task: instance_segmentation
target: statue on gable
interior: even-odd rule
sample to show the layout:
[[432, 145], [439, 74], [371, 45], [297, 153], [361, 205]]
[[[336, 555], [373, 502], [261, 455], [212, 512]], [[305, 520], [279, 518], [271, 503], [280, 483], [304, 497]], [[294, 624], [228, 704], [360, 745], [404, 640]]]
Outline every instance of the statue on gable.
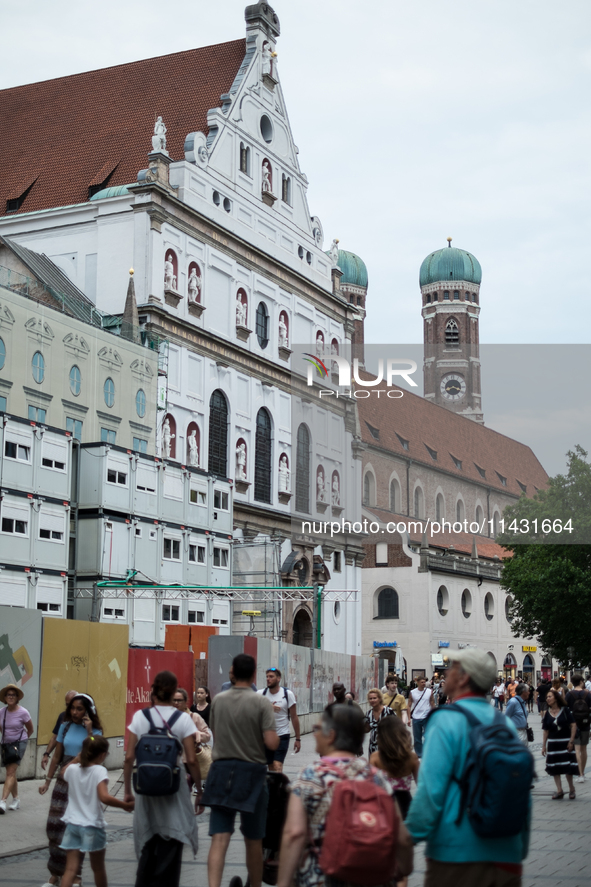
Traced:
[[172, 440], [176, 437], [171, 431], [170, 421], [167, 416], [163, 424], [162, 438], [163, 444], [163, 454], [166, 459], [171, 457], [172, 444]]
[[337, 266], [339, 257], [339, 249], [338, 245], [339, 243], [339, 239], [335, 238], [332, 242], [331, 246], [329, 250], [329, 256], [331, 260], [333, 266]]
[[332, 485], [332, 493], [331, 504], [334, 506], [340, 506], [340, 490], [339, 479], [336, 473], [333, 478]]
[[267, 160], [265, 160], [262, 165], [262, 191], [271, 193], [272, 189], [271, 184], [271, 171], [270, 166]]
[[269, 42], [266, 41], [262, 49], [262, 74], [267, 75], [276, 80], [275, 71], [275, 67], [277, 55], [277, 52], [273, 51]]
[[281, 493], [290, 493], [290, 471], [288, 465], [286, 454], [283, 454], [280, 460], [278, 472], [279, 476], [278, 491]]
[[288, 328], [283, 315], [280, 315], [278, 327], [279, 327], [279, 347], [285, 348], [289, 348], [288, 333]]
[[192, 466], [198, 466], [199, 462], [199, 454], [197, 441], [196, 436], [196, 431], [194, 428], [188, 438], [189, 456], [189, 464]]
[[236, 451], [236, 481], [246, 481], [246, 446], [243, 441], [238, 444]]
[[176, 277], [174, 273], [174, 267], [172, 254], [170, 253], [166, 256], [164, 269], [165, 273], [164, 278], [165, 289], [167, 290], [176, 291]]
[[188, 297], [189, 303], [199, 303], [200, 301], [201, 283], [195, 266], [193, 266], [188, 282]]
[[152, 148], [153, 152], [166, 153], [166, 136], [167, 130], [162, 118], [162, 116], [158, 116], [154, 126], [154, 133], [152, 137]]
[[247, 306], [246, 302], [243, 302], [240, 293], [238, 293], [236, 299], [236, 326], [246, 327], [247, 317]]

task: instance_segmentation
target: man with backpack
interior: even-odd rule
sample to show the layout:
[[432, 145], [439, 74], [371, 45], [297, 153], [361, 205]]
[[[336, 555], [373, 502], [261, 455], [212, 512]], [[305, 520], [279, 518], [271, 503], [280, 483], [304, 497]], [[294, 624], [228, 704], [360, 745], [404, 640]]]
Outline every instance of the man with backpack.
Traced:
[[533, 758], [518, 737], [514, 724], [487, 702], [487, 693], [495, 678], [495, 662], [486, 652], [473, 648], [453, 652], [451, 666], [446, 677], [446, 691], [454, 702], [436, 710], [428, 719], [419, 782], [405, 823], [415, 843], [426, 840], [427, 868], [424, 887], [472, 887], [481, 883], [491, 887], [521, 887], [522, 861], [528, 853], [531, 809], [530, 787], [533, 776]]
[[527, 746], [529, 742], [528, 729], [528, 714], [526, 704], [529, 697], [530, 688], [527, 683], [522, 683], [517, 686], [514, 696], [509, 700], [506, 710], [506, 716], [512, 720], [516, 728], [521, 741]]
[[271, 772], [282, 772], [285, 759], [289, 748], [290, 732], [290, 720], [293, 725], [295, 733], [294, 749], [296, 754], [301, 751], [300, 727], [296, 707], [296, 700], [292, 691], [281, 685], [281, 671], [275, 667], [267, 668], [266, 675], [267, 687], [257, 692], [265, 697], [272, 703], [276, 724], [276, 731], [279, 737], [279, 746], [276, 750], [266, 749], [267, 763]]
[[579, 771], [579, 776], [576, 781], [580, 783], [585, 782], [585, 769], [587, 761], [587, 747], [589, 743], [591, 720], [591, 693], [586, 689], [583, 674], [573, 674], [571, 678], [573, 689], [566, 696], [566, 703], [572, 712], [577, 728], [574, 741]]
[[348, 706], [335, 702], [326, 707], [314, 729], [317, 758], [304, 768], [292, 783], [286, 821], [282, 837], [277, 887], [291, 887], [294, 883], [316, 887], [343, 882], [359, 885], [387, 884], [412, 872], [413, 847], [393, 795], [393, 786], [385, 773], [370, 766], [365, 758], [356, 756], [364, 735], [364, 716], [357, 706]]

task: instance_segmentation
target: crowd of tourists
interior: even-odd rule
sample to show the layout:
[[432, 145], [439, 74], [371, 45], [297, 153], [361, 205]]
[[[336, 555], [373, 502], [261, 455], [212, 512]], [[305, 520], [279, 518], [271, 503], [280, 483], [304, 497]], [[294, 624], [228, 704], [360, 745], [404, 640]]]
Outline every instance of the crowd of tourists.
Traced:
[[[198, 687], [192, 702], [171, 671], [159, 672], [151, 687], [152, 704], [134, 715], [128, 730], [121, 799], [109, 793], [109, 775], [104, 765], [109, 749], [93, 697], [69, 690], [40, 766], [48, 773], [38, 792], [51, 795], [46, 827], [49, 849], [47, 887], [80, 885], [84, 858], [88, 852], [96, 886], [107, 886], [105, 806], [133, 812], [133, 832], [138, 863], [135, 887], [175, 887], [180, 881], [184, 845], [198, 853], [198, 816], [208, 807], [210, 844], [207, 866], [209, 887], [221, 887], [226, 855], [239, 813], [250, 887], [261, 887], [262, 881], [282, 887], [338, 887], [345, 884], [404, 884], [413, 867], [413, 844], [426, 841], [426, 887], [471, 887], [478, 882], [493, 887], [519, 887], [523, 860], [528, 853], [531, 805], [530, 789], [535, 775], [529, 747], [534, 733], [527, 719], [537, 706], [542, 734], [541, 754], [555, 783], [554, 801], [565, 798], [561, 777], [565, 776], [569, 799], [576, 799], [575, 781], [584, 783], [591, 714], [591, 683], [578, 673], [567, 680], [543, 678], [534, 689], [529, 681], [499, 678], [489, 655], [471, 647], [454, 653], [446, 675], [420, 676], [406, 688], [395, 674], [388, 674], [383, 688], [369, 688], [366, 707], [341, 681], [332, 684], [331, 700], [313, 726], [317, 756], [290, 784], [282, 769], [293, 736], [293, 753], [300, 753], [301, 737], [296, 696], [283, 682], [279, 667], [267, 668], [264, 689], [256, 689], [256, 660], [244, 653], [233, 658], [227, 682], [212, 700], [208, 687]], [[21, 688], [11, 683], [0, 690], [3, 765], [6, 769], [0, 813], [19, 811], [17, 771], [34, 728]]]

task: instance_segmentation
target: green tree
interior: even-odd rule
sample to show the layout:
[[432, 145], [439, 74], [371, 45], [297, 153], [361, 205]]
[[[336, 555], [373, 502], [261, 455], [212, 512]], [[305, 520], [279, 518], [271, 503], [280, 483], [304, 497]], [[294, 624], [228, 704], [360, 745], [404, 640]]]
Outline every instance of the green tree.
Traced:
[[587, 460], [587, 452], [577, 445], [568, 455], [568, 472], [549, 480], [548, 488], [529, 500], [524, 496], [513, 506], [508, 507], [503, 514], [505, 531], [497, 540], [511, 555], [504, 559], [501, 584], [512, 596], [510, 611], [514, 634], [526, 637], [537, 637], [542, 648], [566, 666], [591, 663], [591, 633], [587, 624], [587, 615], [591, 610], [591, 466]]

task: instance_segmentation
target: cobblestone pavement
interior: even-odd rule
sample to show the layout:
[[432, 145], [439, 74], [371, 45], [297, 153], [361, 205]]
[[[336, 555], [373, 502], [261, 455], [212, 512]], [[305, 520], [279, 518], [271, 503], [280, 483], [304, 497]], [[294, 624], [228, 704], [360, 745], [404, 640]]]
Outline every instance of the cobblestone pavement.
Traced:
[[[534, 791], [534, 815], [530, 853], [525, 865], [523, 887], [589, 887], [591, 880], [588, 873], [587, 846], [591, 804], [591, 765], [589, 782], [577, 785], [577, 801], [552, 801], [553, 780], [545, 774], [543, 760], [540, 755], [541, 735], [538, 715], [529, 716], [536, 735], [533, 750], [539, 775]], [[0, 884], [4, 887], [40, 887], [47, 879], [47, 849], [25, 850], [40, 847], [45, 843], [45, 823], [49, 802], [48, 796], [41, 798], [37, 792], [39, 781], [28, 781], [21, 784], [22, 809], [15, 813], [8, 813], [0, 817]], [[113, 809], [107, 812], [109, 844], [107, 852], [107, 868], [110, 887], [131, 887], [135, 882], [136, 861], [133, 849], [131, 816]], [[195, 861], [185, 849], [181, 887], [207, 887], [206, 863], [209, 846], [208, 830], [209, 816], [207, 811], [199, 819], [200, 850]], [[227, 858], [224, 885], [236, 874], [245, 877], [244, 851], [241, 837], [238, 831], [231, 843]], [[291, 777], [315, 757], [313, 735], [303, 736], [302, 752], [297, 756], [290, 752], [286, 760], [285, 772]], [[423, 851], [420, 845], [415, 851], [415, 870], [409, 881], [409, 887], [421, 887], [425, 868]], [[91, 868], [86, 861], [83, 880], [85, 885], [93, 884]]]

